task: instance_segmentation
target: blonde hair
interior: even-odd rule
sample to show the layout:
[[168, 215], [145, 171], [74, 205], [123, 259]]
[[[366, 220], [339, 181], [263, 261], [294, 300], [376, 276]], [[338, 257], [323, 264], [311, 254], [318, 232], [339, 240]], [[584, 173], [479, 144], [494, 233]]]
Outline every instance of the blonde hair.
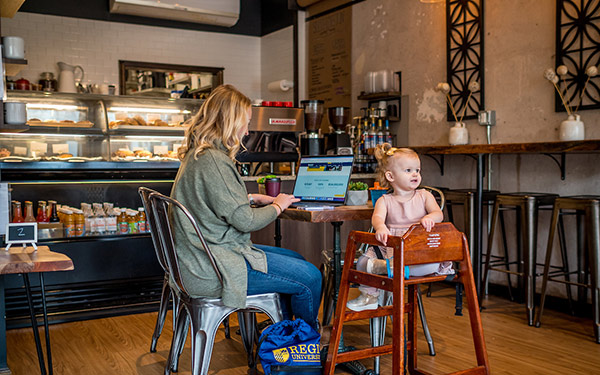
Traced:
[[391, 187], [388, 181], [385, 176], [385, 173], [389, 170], [389, 166], [394, 157], [394, 156], [403, 157], [401, 156], [419, 158], [418, 154], [413, 150], [409, 148], [399, 148], [393, 147], [388, 143], [378, 144], [374, 152], [375, 158], [377, 159], [378, 165], [377, 172], [377, 176], [380, 186], [387, 188]]
[[210, 95], [201, 106], [197, 114], [187, 121], [189, 125], [184, 143], [178, 150], [178, 156], [181, 161], [189, 152], [193, 152], [195, 159], [208, 148], [218, 148], [220, 142], [226, 149], [229, 157], [234, 160], [239, 150], [243, 147], [239, 134], [240, 129], [249, 122], [247, 111], [251, 106], [251, 100], [231, 85], [221, 85], [214, 89]]

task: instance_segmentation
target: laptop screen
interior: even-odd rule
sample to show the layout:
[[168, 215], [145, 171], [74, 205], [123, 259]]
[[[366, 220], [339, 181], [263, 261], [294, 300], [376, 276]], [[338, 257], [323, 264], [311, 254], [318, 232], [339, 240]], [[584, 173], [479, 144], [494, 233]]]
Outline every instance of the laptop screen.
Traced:
[[303, 201], [326, 202], [343, 204], [345, 202], [347, 189], [352, 170], [353, 160], [353, 155], [332, 155], [330, 156], [306, 156], [302, 157], [294, 186], [293, 195]]

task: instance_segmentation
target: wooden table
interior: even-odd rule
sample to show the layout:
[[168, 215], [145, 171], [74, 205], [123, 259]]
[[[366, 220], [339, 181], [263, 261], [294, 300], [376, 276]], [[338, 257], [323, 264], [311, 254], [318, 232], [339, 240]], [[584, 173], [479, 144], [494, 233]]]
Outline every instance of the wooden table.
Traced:
[[[476, 158], [477, 166], [476, 192], [475, 199], [475, 242], [472, 251], [474, 262], [474, 275], [477, 292], [480, 292], [482, 277], [482, 261], [481, 257], [482, 251], [482, 232], [483, 228], [482, 217], [483, 204], [482, 199], [484, 173], [484, 158], [486, 154], [543, 154], [552, 158], [561, 169], [561, 179], [565, 180], [566, 153], [593, 153], [600, 152], [600, 140], [585, 140], [583, 141], [515, 143], [505, 144], [490, 144], [447, 146], [420, 146], [412, 148], [420, 154], [430, 156], [437, 155], [441, 158], [436, 160], [443, 176], [444, 160], [444, 155], [471, 155]], [[555, 155], [559, 156], [559, 160]]]
[[9, 252], [4, 249], [0, 249], [0, 315], [3, 317], [0, 320], [0, 373], [11, 373], [7, 366], [6, 347], [6, 321], [4, 287], [4, 279], [3, 275], [10, 274], [23, 274], [24, 281], [28, 300], [36, 344], [41, 373], [46, 375], [46, 366], [43, 357], [31, 293], [28, 273], [39, 273], [46, 341], [46, 348], [48, 360], [48, 370], [49, 374], [53, 373], [52, 367], [50, 341], [47, 318], [46, 303], [44, 288], [43, 272], [64, 271], [73, 270], [74, 268], [72, 261], [68, 256], [60, 253], [53, 252], [46, 246], [39, 246], [36, 252], [33, 247], [11, 247]]
[[335, 289], [334, 307], [336, 305], [339, 286], [341, 275], [341, 225], [346, 221], [372, 220], [373, 208], [370, 201], [367, 205], [359, 206], [339, 206], [332, 210], [310, 211], [293, 208], [286, 209], [278, 218], [283, 219], [315, 223], [331, 223], [334, 229], [333, 236], [334, 271]]

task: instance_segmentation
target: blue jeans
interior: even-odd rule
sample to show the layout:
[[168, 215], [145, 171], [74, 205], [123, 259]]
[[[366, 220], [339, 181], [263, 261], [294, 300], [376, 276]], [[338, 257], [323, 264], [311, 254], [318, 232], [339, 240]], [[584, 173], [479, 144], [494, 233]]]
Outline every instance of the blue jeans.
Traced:
[[306, 260], [299, 254], [292, 250], [270, 246], [253, 244], [254, 246], [264, 251], [267, 258], [268, 272], [264, 273], [252, 269], [247, 262], [248, 288], [247, 295], [277, 292], [282, 294], [282, 307], [284, 319], [290, 319], [292, 314], [297, 318], [301, 318], [317, 330], [317, 319], [320, 302], [321, 284], [321, 274], [318, 268]]

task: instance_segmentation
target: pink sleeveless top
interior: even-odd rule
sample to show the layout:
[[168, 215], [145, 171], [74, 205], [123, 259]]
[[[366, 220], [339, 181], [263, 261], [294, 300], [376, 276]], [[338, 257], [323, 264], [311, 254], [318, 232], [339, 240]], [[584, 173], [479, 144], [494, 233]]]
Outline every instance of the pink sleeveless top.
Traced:
[[419, 223], [420, 221], [427, 213], [425, 205], [427, 197], [434, 199], [433, 195], [428, 191], [424, 189], [418, 189], [408, 201], [402, 202], [398, 201], [393, 195], [389, 194], [381, 196], [384, 200], [387, 209], [386, 224], [393, 235], [403, 235], [411, 225]]

